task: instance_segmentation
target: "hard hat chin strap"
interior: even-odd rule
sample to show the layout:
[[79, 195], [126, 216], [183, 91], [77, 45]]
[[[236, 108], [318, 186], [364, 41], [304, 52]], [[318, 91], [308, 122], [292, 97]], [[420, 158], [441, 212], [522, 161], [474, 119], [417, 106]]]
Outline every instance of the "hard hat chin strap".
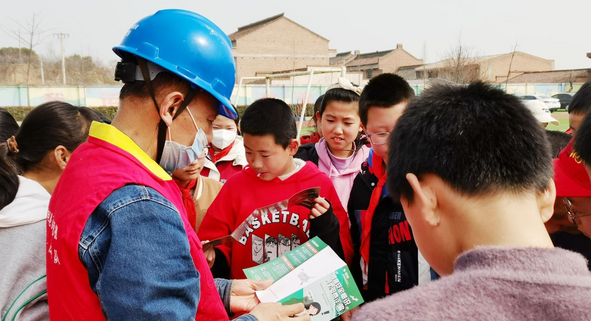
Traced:
[[[156, 101], [155, 92], [151, 80], [147, 62], [146, 60], [138, 57], [137, 61], [149, 92], [155, 107], [159, 116], [160, 112], [157, 100]], [[157, 151], [156, 162], [159, 163], [162, 156], [163, 149], [165, 144], [166, 138], [167, 125], [161, 117], [158, 126], [158, 134]], [[191, 85], [191, 88], [185, 96], [183, 101], [181, 105], [173, 117], [173, 121], [181, 114], [194, 98], [200, 89]]]

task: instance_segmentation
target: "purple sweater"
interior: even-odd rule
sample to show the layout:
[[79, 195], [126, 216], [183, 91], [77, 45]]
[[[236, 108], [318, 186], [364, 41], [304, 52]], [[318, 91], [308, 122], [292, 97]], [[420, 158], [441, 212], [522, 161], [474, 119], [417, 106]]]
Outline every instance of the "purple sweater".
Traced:
[[557, 248], [516, 248], [480, 247], [464, 253], [456, 259], [454, 273], [437, 281], [405, 291], [365, 305], [355, 315], [353, 320], [399, 320], [403, 321], [414, 320], [591, 320], [591, 273], [587, 268], [586, 261], [580, 254]]

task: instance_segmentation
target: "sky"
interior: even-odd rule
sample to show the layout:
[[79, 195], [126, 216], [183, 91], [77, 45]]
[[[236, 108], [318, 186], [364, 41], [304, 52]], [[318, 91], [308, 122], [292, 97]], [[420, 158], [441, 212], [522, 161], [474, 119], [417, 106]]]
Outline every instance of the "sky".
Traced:
[[196, 0], [132, 0], [22, 0], [5, 3], [0, 14], [0, 47], [18, 47], [19, 43], [9, 35], [19, 30], [18, 24], [29, 25], [34, 14], [40, 21], [40, 29], [44, 30], [45, 39], [34, 50], [43, 55], [59, 56], [60, 44], [54, 33], [66, 33], [65, 48], [66, 55], [78, 54], [92, 57], [107, 63], [113, 63], [118, 59], [110, 49], [119, 43], [129, 28], [136, 22], [160, 9], [177, 8], [194, 11], [207, 17], [229, 34], [242, 26], [281, 13], [297, 23], [330, 40], [329, 47], [340, 52], [355, 50], [369, 52], [393, 49], [399, 42], [411, 54], [428, 62], [436, 62], [460, 44], [478, 55], [489, 55], [511, 52], [516, 45], [517, 50], [555, 61], [555, 69], [591, 68], [591, 61], [585, 54], [591, 51], [591, 0], [585, 0], [498, 0], [494, 1], [472, 0], [409, 0], [405, 1], [393, 0], [384, 1], [316, 0], [269, 1], [257, 0], [208, 1]]

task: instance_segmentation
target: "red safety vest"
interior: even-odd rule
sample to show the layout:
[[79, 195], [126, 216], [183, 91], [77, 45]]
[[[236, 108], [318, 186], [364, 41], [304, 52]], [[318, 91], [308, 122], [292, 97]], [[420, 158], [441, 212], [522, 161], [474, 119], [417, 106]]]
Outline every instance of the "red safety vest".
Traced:
[[190, 253], [200, 276], [200, 297], [195, 320], [229, 320], [202, 251], [201, 243], [189, 223], [178, 187], [167, 173], [128, 137], [111, 125], [94, 122], [91, 127], [89, 139], [74, 152], [52, 196], [49, 208], [47, 224], [47, 282], [50, 316], [51, 320], [83, 320], [88, 321], [105, 320], [98, 297], [90, 286], [87, 271], [78, 257], [78, 246], [81, 234], [89, 217], [96, 207], [114, 191], [127, 184], [135, 184], [149, 187], [157, 191], [176, 207], [182, 217], [190, 246]]

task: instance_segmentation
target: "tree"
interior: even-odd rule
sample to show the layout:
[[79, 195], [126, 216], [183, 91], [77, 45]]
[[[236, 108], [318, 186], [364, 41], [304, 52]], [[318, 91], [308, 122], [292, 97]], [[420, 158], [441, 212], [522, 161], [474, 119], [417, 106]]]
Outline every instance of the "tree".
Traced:
[[486, 81], [486, 74], [488, 70], [483, 57], [477, 53], [477, 51], [471, 47], [463, 44], [460, 41], [457, 46], [450, 48], [445, 54], [438, 72], [438, 77], [459, 84], [465, 84], [480, 80]]
[[[38, 14], [33, 14], [32, 19], [27, 21], [26, 24], [23, 24], [11, 19], [15, 24], [19, 27], [18, 30], [13, 30], [6, 33], [19, 42], [19, 50], [20, 48], [20, 43], [24, 44], [24, 48], [28, 48], [27, 60], [26, 77], [26, 85], [28, 91], [29, 84], [31, 67], [33, 55], [33, 49], [40, 44], [41, 44], [46, 37], [46, 35], [44, 35], [45, 31], [41, 30], [40, 27], [42, 21], [38, 18]], [[30, 103], [27, 95], [28, 106], [30, 106]], [[21, 30], [25, 31], [21, 35]]]
[[38, 61], [39, 57], [36, 52], [27, 48], [5, 47], [0, 49], [0, 84], [21, 84], [26, 82], [25, 67], [22, 61], [22, 56], [26, 57], [31, 56], [32, 61]]

